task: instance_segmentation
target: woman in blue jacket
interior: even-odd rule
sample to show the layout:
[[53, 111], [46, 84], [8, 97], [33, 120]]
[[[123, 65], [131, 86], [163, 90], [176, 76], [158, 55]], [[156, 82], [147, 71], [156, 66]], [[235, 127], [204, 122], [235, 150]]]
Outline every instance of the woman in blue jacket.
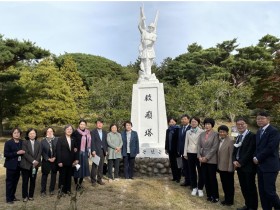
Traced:
[[132, 130], [132, 122], [128, 121], [127, 121], [124, 123], [125, 131], [123, 131], [121, 135], [122, 135], [123, 144], [122, 149], [122, 154], [124, 161], [124, 170], [125, 178], [128, 179], [133, 179], [133, 172], [134, 168], [135, 158], [139, 152], [139, 141], [137, 132]]

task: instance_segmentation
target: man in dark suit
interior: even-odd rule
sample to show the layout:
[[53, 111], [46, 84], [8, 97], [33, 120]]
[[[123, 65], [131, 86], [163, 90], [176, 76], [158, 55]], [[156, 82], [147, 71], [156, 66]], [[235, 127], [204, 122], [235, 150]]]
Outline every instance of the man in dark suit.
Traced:
[[253, 162], [252, 159], [254, 155], [256, 146], [256, 135], [247, 129], [247, 120], [241, 117], [236, 120], [236, 126], [238, 130], [239, 134], [236, 143], [234, 144], [233, 159], [233, 163], [234, 167], [237, 171], [238, 176], [242, 194], [244, 198], [245, 202], [245, 206], [241, 207], [236, 210], [258, 209], [258, 198], [256, 185], [255, 181], [256, 173], [256, 167]]
[[257, 123], [260, 128], [256, 135], [256, 151], [253, 160], [257, 167], [258, 181], [259, 193], [261, 201], [262, 208], [265, 210], [271, 210], [273, 206], [276, 209], [280, 209], [280, 202], [279, 197], [276, 192], [276, 185], [275, 185], [279, 169], [279, 145], [280, 135], [278, 130], [274, 127], [270, 125], [270, 118], [268, 112], [260, 112], [257, 116]]
[[171, 117], [168, 121], [169, 126], [166, 132], [165, 148], [166, 154], [170, 155], [169, 156], [169, 160], [172, 174], [173, 178], [172, 181], [175, 181], [179, 183], [181, 178], [181, 169], [178, 168], [177, 159], [179, 156], [177, 152], [178, 137], [179, 131], [179, 126], [176, 125], [177, 121], [176, 119], [172, 118]]
[[185, 178], [184, 182], [180, 185], [183, 186], [190, 186], [190, 176], [189, 171], [188, 160], [183, 157], [184, 153], [185, 141], [186, 131], [191, 129], [191, 125], [190, 127], [189, 122], [190, 117], [186, 114], [181, 116], [181, 126], [179, 130], [178, 141], [177, 150], [178, 154], [182, 159], [182, 173]]
[[102, 119], [98, 119], [95, 123], [96, 123], [96, 129], [92, 130], [91, 133], [91, 146], [92, 156], [95, 157], [95, 155], [99, 156], [100, 158], [99, 166], [94, 163], [92, 163], [91, 177], [92, 186], [96, 186], [96, 182], [101, 185], [102, 185], [106, 184], [102, 181], [103, 174], [103, 170], [104, 160], [107, 154], [107, 132], [106, 132], [102, 129], [103, 127], [103, 121]]

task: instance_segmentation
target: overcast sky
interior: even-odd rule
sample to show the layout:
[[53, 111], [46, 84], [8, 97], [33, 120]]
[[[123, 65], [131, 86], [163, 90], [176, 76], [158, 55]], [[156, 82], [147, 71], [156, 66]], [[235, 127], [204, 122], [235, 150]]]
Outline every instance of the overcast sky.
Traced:
[[[138, 56], [138, 46], [140, 42], [140, 33], [137, 29], [142, 2], [66, 2], [0, 2], [0, 34], [7, 38], [16, 38], [20, 40], [31, 40], [41, 47], [49, 50], [56, 55], [76, 52], [98, 55], [105, 57], [123, 65], [135, 62]], [[276, 1], [268, 2], [227, 2], [171, 2], [144, 2], [146, 21], [147, 26], [153, 20], [158, 9], [160, 11], [157, 30], [158, 37], [155, 48], [156, 52], [156, 63], [160, 64], [166, 57], [174, 58], [186, 51], [188, 45], [196, 42], [206, 48], [214, 46], [218, 43], [236, 38], [241, 47], [252, 45], [256, 44], [260, 38], [269, 33], [280, 38], [280, 2]]]

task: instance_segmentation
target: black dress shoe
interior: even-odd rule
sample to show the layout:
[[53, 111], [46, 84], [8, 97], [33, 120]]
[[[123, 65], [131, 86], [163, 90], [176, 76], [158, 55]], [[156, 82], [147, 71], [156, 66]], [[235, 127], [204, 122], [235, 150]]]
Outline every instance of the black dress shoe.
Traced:
[[215, 203], [219, 202], [219, 198], [213, 198], [211, 202], [214, 203]]
[[186, 186], [184, 187], [189, 186], [191, 185], [187, 183], [183, 183], [179, 186]]
[[240, 208], [237, 208], [237, 210], [247, 210], [248, 209], [247, 206], [244, 206]]
[[10, 204], [14, 204], [14, 202], [12, 201], [8, 201], [5, 203]]
[[233, 205], [233, 202], [227, 202], [224, 200], [225, 201], [221, 201], [221, 204], [224, 206], [229, 206]]
[[222, 205], [226, 205], [228, 203], [225, 201], [226, 200], [222, 201], [221, 202]]
[[212, 201], [212, 197], [207, 197], [207, 201]]

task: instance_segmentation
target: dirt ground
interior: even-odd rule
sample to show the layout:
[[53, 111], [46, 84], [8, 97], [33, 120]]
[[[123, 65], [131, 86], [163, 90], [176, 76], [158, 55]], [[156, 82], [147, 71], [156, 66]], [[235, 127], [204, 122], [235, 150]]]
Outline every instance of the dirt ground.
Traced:
[[[107, 183], [103, 186], [99, 185], [95, 187], [92, 187], [89, 179], [85, 179], [83, 183], [84, 189], [81, 196], [79, 191], [76, 197], [76, 205], [78, 210], [101, 209], [108, 210], [112, 209], [116, 210], [129, 209], [159, 209], [163, 210], [172, 209], [217, 209], [235, 209], [244, 205], [244, 201], [240, 189], [238, 181], [237, 174], [235, 174], [235, 202], [233, 206], [229, 207], [224, 207], [219, 203], [213, 204], [207, 201], [205, 196], [201, 198], [192, 196], [189, 188], [181, 186], [177, 183], [170, 181], [170, 177], [141, 177], [137, 176], [134, 180], [129, 181], [129, 180], [122, 179], [110, 183], [106, 180], [103, 180]], [[18, 210], [22, 209], [39, 210], [51, 210], [55, 209], [60, 210], [64, 210], [73, 209], [73, 206], [75, 198], [68, 196], [58, 199], [57, 195], [51, 196], [41, 197], [40, 194], [41, 172], [39, 171], [36, 182], [34, 201], [29, 201], [25, 203], [21, 201], [16, 202], [12, 205], [10, 204], [6, 204], [5, 195], [5, 178], [6, 170], [3, 166], [3, 155], [0, 159], [0, 210]], [[21, 177], [20, 179], [16, 194], [17, 198], [21, 199]], [[219, 186], [220, 199], [223, 200], [223, 193], [218, 173], [217, 175]], [[278, 175], [277, 184], [278, 195], [279, 194], [280, 184], [280, 180]], [[3, 140], [0, 143], [0, 154], [3, 154]], [[73, 183], [72, 187], [73, 193], [75, 188]]]

